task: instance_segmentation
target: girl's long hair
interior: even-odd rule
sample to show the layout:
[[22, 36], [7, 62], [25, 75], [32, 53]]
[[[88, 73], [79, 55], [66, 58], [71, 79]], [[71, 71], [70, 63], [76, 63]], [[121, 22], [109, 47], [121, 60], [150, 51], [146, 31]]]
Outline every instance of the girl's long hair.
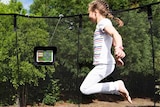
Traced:
[[95, 0], [93, 1], [90, 3], [89, 2], [89, 7], [91, 11], [95, 11], [95, 9], [99, 10], [100, 14], [109, 18], [112, 20], [114, 20], [119, 26], [120, 27], [124, 25], [123, 21], [117, 17], [114, 17], [114, 16], [110, 11], [108, 3], [107, 4], [105, 0]]

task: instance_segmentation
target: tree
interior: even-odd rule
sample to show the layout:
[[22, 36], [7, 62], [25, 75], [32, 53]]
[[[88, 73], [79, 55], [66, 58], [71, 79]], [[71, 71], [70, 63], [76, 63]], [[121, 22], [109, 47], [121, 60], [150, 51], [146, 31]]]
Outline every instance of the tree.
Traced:
[[31, 13], [35, 14], [35, 15], [37, 14], [43, 16], [59, 16], [57, 15], [62, 14], [66, 16], [69, 15], [80, 14], [87, 13], [88, 8], [87, 5], [91, 0], [82, 1], [76, 0], [64, 0], [66, 1], [60, 0], [49, 0], [51, 1], [45, 0], [35, 0], [33, 4], [32, 4], [30, 8], [31, 8]]
[[[1, 77], [1, 82], [5, 82], [10, 83], [14, 86], [12, 87], [15, 91], [16, 98], [18, 98], [18, 102], [20, 101], [20, 106], [25, 106], [26, 102], [27, 91], [26, 90], [28, 85], [38, 85], [39, 79], [45, 79], [46, 73], [53, 72], [54, 72], [54, 68], [52, 67], [38, 67], [34, 65], [33, 54], [33, 50], [35, 46], [44, 46], [48, 45], [48, 40], [46, 39], [50, 36], [49, 35], [45, 30], [47, 26], [43, 19], [39, 20], [35, 20], [18, 17], [17, 15], [14, 15], [14, 17], [1, 17], [2, 22], [1, 23], [1, 28], [2, 26], [0, 38], [1, 36], [1, 46], [0, 50], [1, 54], [0, 53], [1, 61], [0, 74], [2, 78]], [[11, 2], [8, 6], [8, 11], [12, 11], [16, 12], [20, 11], [20, 9], [16, 10], [17, 9], [15, 2]], [[15, 8], [10, 9], [10, 5], [12, 8], [12, 4], [15, 4], [14, 6]], [[13, 20], [18, 20], [13, 22], [12, 24]], [[18, 2], [17, 6], [19, 6]]]
[[[152, 31], [152, 35], [154, 38], [154, 42], [153, 40], [154, 46], [154, 50], [153, 50], [155, 54], [154, 58], [155, 56], [155, 63], [154, 61], [155, 65], [155, 77], [156, 85], [155, 83], [156, 87], [155, 85], [156, 91], [155, 93], [159, 96], [160, 94], [160, 71], [159, 73], [160, 69], [159, 64], [160, 60], [159, 57], [160, 59], [159, 48], [160, 50], [159, 43], [160, 45], [159, 39], [160, 39], [158, 35], [160, 35], [160, 26], [159, 28], [160, 24], [159, 26], [160, 22], [159, 24], [160, 16], [159, 12], [160, 8], [157, 6], [152, 7], [153, 11], [154, 10], [153, 20], [152, 27], [153, 25]], [[156, 100], [160, 99], [158, 98], [158, 96]]]

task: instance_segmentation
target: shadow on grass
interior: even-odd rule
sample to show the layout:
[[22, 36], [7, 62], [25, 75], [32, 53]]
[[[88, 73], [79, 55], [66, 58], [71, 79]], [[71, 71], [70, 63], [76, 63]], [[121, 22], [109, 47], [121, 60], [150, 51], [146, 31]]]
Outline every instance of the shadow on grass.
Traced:
[[116, 95], [102, 94], [96, 94], [94, 95], [87, 95], [89, 96], [85, 95], [82, 95], [82, 102], [80, 103], [84, 104], [88, 104], [91, 103], [95, 100], [101, 101], [112, 102], [116, 102], [114, 103], [118, 102], [117, 103], [120, 101], [124, 101], [124, 98], [122, 96]]

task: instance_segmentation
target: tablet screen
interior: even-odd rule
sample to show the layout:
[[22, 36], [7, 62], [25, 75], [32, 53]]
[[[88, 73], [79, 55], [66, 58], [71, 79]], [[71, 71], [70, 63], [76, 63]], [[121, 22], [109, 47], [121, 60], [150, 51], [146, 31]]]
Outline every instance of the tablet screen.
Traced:
[[55, 60], [55, 55], [57, 51], [57, 48], [55, 47], [35, 47], [34, 49], [34, 53], [35, 63], [38, 65], [53, 65], [53, 64]]
[[53, 62], [53, 50], [37, 50], [37, 62]]

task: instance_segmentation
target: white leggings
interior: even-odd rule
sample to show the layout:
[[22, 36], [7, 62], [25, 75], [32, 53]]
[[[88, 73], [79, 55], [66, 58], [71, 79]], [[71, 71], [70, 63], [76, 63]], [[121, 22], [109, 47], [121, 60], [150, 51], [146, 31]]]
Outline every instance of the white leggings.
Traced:
[[114, 71], [115, 65], [98, 65], [94, 67], [89, 73], [86, 77], [82, 84], [81, 83], [80, 91], [84, 94], [88, 95], [98, 93], [113, 94], [119, 94], [118, 91], [119, 87], [117, 83], [115, 82], [108, 82], [100, 83], [101, 80], [108, 76]]

